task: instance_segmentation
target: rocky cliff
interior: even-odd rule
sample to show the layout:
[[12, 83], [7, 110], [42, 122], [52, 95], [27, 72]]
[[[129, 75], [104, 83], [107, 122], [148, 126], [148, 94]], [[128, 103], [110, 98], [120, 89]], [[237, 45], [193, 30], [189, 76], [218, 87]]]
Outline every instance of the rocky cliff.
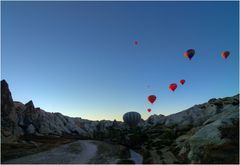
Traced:
[[236, 96], [219, 99], [210, 99], [207, 103], [196, 105], [186, 110], [169, 116], [155, 115], [150, 117], [147, 121], [149, 124], [144, 131], [148, 135], [142, 147], [144, 154], [146, 163], [156, 162], [161, 163], [202, 163], [239, 163], [239, 95]]
[[160, 115], [152, 115], [146, 121], [142, 121], [138, 127], [130, 129], [122, 122], [101, 120], [103, 121], [93, 121], [65, 116], [59, 113], [49, 113], [39, 108], [35, 108], [33, 101], [24, 104], [20, 102], [13, 101], [7, 82], [3, 79], [1, 82], [1, 135], [2, 143], [6, 143], [19, 142], [20, 137], [28, 135], [40, 136], [42, 137], [50, 135], [60, 137], [65, 135], [76, 136], [80, 138], [102, 140], [124, 145], [134, 149], [143, 155], [143, 163], [233, 163], [239, 163], [239, 95], [223, 98], [215, 99], [211, 99], [206, 103], [196, 105], [186, 110], [168, 116]]
[[35, 135], [39, 136], [50, 135], [60, 136], [65, 135], [77, 135], [80, 137], [92, 138], [94, 131], [96, 130], [104, 132], [107, 127], [114, 125], [121, 127], [123, 127], [123, 123], [115, 121], [109, 121], [105, 120], [99, 121], [92, 121], [79, 118], [74, 118], [62, 115], [61, 113], [52, 113], [46, 112], [39, 108], [35, 108], [35, 107], [32, 101], [27, 102], [29, 103], [24, 104], [20, 102], [13, 101], [7, 82], [3, 79], [1, 82], [1, 95], [2, 93], [1, 102], [1, 107], [2, 111], [1, 116], [1, 126], [2, 126], [1, 130], [2, 134], [1, 135], [2, 143], [9, 143], [17, 140], [20, 136], [25, 135]]
[[2, 142], [15, 141], [19, 136], [23, 134], [22, 129], [18, 127], [18, 125], [16, 121], [18, 120], [17, 114], [12, 97], [11, 93], [9, 90], [7, 82], [4, 80], [2, 80], [1, 83], [1, 138]]

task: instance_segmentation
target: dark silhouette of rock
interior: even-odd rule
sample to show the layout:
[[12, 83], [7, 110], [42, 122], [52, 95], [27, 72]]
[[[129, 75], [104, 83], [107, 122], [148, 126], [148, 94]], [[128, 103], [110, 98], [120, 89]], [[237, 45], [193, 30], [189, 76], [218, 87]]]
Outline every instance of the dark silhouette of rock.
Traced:
[[29, 101], [29, 102], [25, 104], [26, 108], [31, 110], [35, 109], [34, 105], [32, 100]]
[[15, 141], [22, 133], [21, 129], [17, 126], [17, 116], [13, 101], [12, 96], [7, 83], [5, 80], [2, 80], [1, 83], [1, 142], [5, 142], [5, 143], [13, 141]]
[[1, 83], [1, 105], [7, 106], [6, 109], [9, 107], [13, 106], [13, 101], [12, 96], [7, 83], [5, 80], [2, 80]]

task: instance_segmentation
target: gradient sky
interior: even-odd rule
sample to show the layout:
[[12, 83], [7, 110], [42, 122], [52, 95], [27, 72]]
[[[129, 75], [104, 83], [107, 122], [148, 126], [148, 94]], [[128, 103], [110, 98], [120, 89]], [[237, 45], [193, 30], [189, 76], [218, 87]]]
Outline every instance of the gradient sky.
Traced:
[[[166, 115], [178, 112], [197, 104], [204, 103], [210, 99], [236, 95], [239, 91], [239, 49], [238, 32], [239, 28], [238, 15], [239, 6], [238, 2], [2, 2], [1, 9], [2, 23], [1, 78], [8, 82], [13, 95], [13, 99], [25, 103], [32, 99], [36, 107], [40, 107], [49, 112], [59, 112], [65, 115], [95, 120], [108, 119], [122, 120], [122, 115], [128, 111], [138, 111], [144, 119], [153, 114], [162, 114]], [[186, 79], [185, 86], [179, 86], [174, 93], [168, 89], [168, 85], [175, 82], [179, 84], [179, 79]], [[193, 47], [197, 52], [191, 61], [183, 57], [183, 52]], [[150, 105], [146, 97], [151, 94], [155, 94], [158, 98], [154, 105]], [[221, 59], [221, 53], [224, 49], [232, 52], [227, 60]], [[152, 112], [148, 113], [146, 108], [152, 108]], [[139, 42], [138, 46], [133, 45], [135, 40]]]

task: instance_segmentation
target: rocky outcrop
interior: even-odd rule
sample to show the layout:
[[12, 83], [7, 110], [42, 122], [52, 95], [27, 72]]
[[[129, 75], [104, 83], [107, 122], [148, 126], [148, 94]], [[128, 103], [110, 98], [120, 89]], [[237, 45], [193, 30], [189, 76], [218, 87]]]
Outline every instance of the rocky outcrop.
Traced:
[[193, 128], [191, 127], [196, 127], [201, 125], [212, 116], [215, 116], [220, 113], [227, 109], [238, 108], [239, 102], [239, 95], [235, 95], [237, 96], [223, 98], [221, 99], [210, 99], [207, 103], [196, 105], [186, 110], [168, 116], [158, 115], [154, 115], [150, 116], [147, 120], [148, 123], [152, 125], [161, 124], [163, 124], [168, 127], [174, 127], [179, 130], [187, 130]]
[[33, 110], [35, 109], [34, 105], [31, 99], [29, 102], [25, 104], [26, 109]]
[[22, 135], [42, 135], [40, 136], [49, 135], [55, 135], [59, 136], [66, 135], [77, 135], [81, 137], [93, 138], [93, 135], [96, 130], [106, 132], [106, 128], [114, 124], [118, 126], [119, 122], [107, 121], [92, 121], [86, 120], [79, 118], [73, 118], [63, 115], [59, 113], [52, 113], [46, 112], [39, 108], [35, 108], [32, 100], [25, 104], [16, 101], [15, 103], [13, 100], [7, 83], [4, 79], [1, 82], [1, 90], [2, 94], [1, 101], [1, 107], [2, 111], [1, 116], [1, 122], [2, 127], [1, 131], [2, 139], [1, 143], [7, 143], [15, 141]]
[[68, 135], [76, 135], [80, 137], [87, 138], [94, 138], [94, 135], [98, 134], [99, 132], [103, 133], [107, 133], [109, 128], [113, 126], [116, 128], [122, 128], [126, 127], [122, 122], [112, 121], [107, 120], [97, 121], [92, 121], [79, 118], [73, 118], [65, 116], [60, 113], [52, 113], [46, 112], [39, 108], [35, 108], [34, 104], [32, 100], [25, 104], [17, 101], [14, 102], [11, 96], [11, 93], [5, 80], [1, 81], [2, 96], [1, 100], [2, 112], [2, 143], [9, 143], [7, 142], [17, 141], [18, 137], [22, 135], [38, 135], [36, 136], [53, 135], [59, 136]]
[[31, 124], [29, 125], [28, 126], [26, 130], [26, 133], [29, 134], [34, 134], [35, 132], [35, 127]]
[[[238, 159], [238, 148], [239, 144], [238, 140], [239, 138], [238, 134], [239, 130], [239, 110], [234, 105], [232, 108], [225, 111], [209, 119], [205, 122], [203, 127], [199, 130], [189, 139], [190, 147], [190, 151], [188, 155], [189, 159], [194, 163], [210, 163], [208, 162], [217, 163], [229, 163], [231, 158], [232, 163]], [[229, 155], [229, 150], [232, 154], [232, 157], [230, 157], [226, 160], [222, 159], [222, 155]]]
[[1, 141], [4, 143], [15, 141], [19, 136], [23, 134], [22, 130], [19, 128], [16, 121], [17, 121], [17, 115], [16, 111], [10, 90], [9, 90], [7, 82], [4, 80], [2, 80], [1, 83]]
[[148, 123], [152, 125], [163, 124], [165, 123], [166, 117], [165, 116], [160, 114], [161, 115], [159, 115], [153, 114], [155, 115], [151, 115], [146, 121]]
[[214, 163], [218, 164], [227, 163], [239, 163], [239, 95], [235, 96], [218, 99], [211, 99], [206, 103], [194, 106], [184, 111], [171, 115], [165, 117], [158, 115], [151, 116], [147, 121], [153, 126], [148, 126], [145, 132], [148, 137], [143, 147], [144, 159], [145, 163], [165, 163], [169, 164], [176, 163]]
[[13, 106], [13, 101], [12, 96], [7, 83], [5, 80], [2, 80], [1, 83], [1, 103], [2, 107], [4, 105], [3, 109], [4, 108], [7, 109]]
[[137, 151], [143, 155], [143, 163], [164, 163], [168, 164], [179, 163], [238, 163], [239, 161], [239, 100], [239, 95], [216, 99], [211, 99], [206, 103], [196, 105], [186, 110], [168, 116], [160, 115], [152, 115], [146, 121], [142, 120], [137, 127], [129, 129], [123, 122], [105, 120], [97, 121], [92, 121], [84, 119], [65, 116], [60, 113], [52, 113], [46, 112], [40, 108], [35, 108], [33, 101], [24, 104], [20, 102], [13, 101], [7, 82], [3, 79], [1, 82], [1, 106], [2, 110], [1, 115], [1, 133], [2, 143], [7, 143], [16, 142], [22, 135], [46, 136], [52, 135], [58, 137], [67, 135], [76, 136], [80, 138], [102, 140], [124, 145]]

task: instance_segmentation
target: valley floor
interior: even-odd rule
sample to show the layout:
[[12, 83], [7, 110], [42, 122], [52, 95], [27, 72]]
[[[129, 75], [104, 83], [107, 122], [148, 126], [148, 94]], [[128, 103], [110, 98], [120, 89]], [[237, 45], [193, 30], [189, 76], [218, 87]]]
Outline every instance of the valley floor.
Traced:
[[35, 164], [50, 164], [48, 163], [55, 164], [76, 164], [99, 163], [109, 163], [113, 164], [117, 163], [121, 159], [128, 159], [129, 156], [132, 156], [132, 160], [137, 163], [141, 163], [142, 157], [138, 154], [131, 150], [129, 151], [130, 155], [127, 155], [128, 150], [124, 147], [119, 145], [114, 145], [99, 141], [87, 140], [79, 140], [74, 142], [62, 145], [52, 149], [38, 153], [14, 159], [8, 160], [1, 163], [5, 164], [30, 164], [28, 163]]

